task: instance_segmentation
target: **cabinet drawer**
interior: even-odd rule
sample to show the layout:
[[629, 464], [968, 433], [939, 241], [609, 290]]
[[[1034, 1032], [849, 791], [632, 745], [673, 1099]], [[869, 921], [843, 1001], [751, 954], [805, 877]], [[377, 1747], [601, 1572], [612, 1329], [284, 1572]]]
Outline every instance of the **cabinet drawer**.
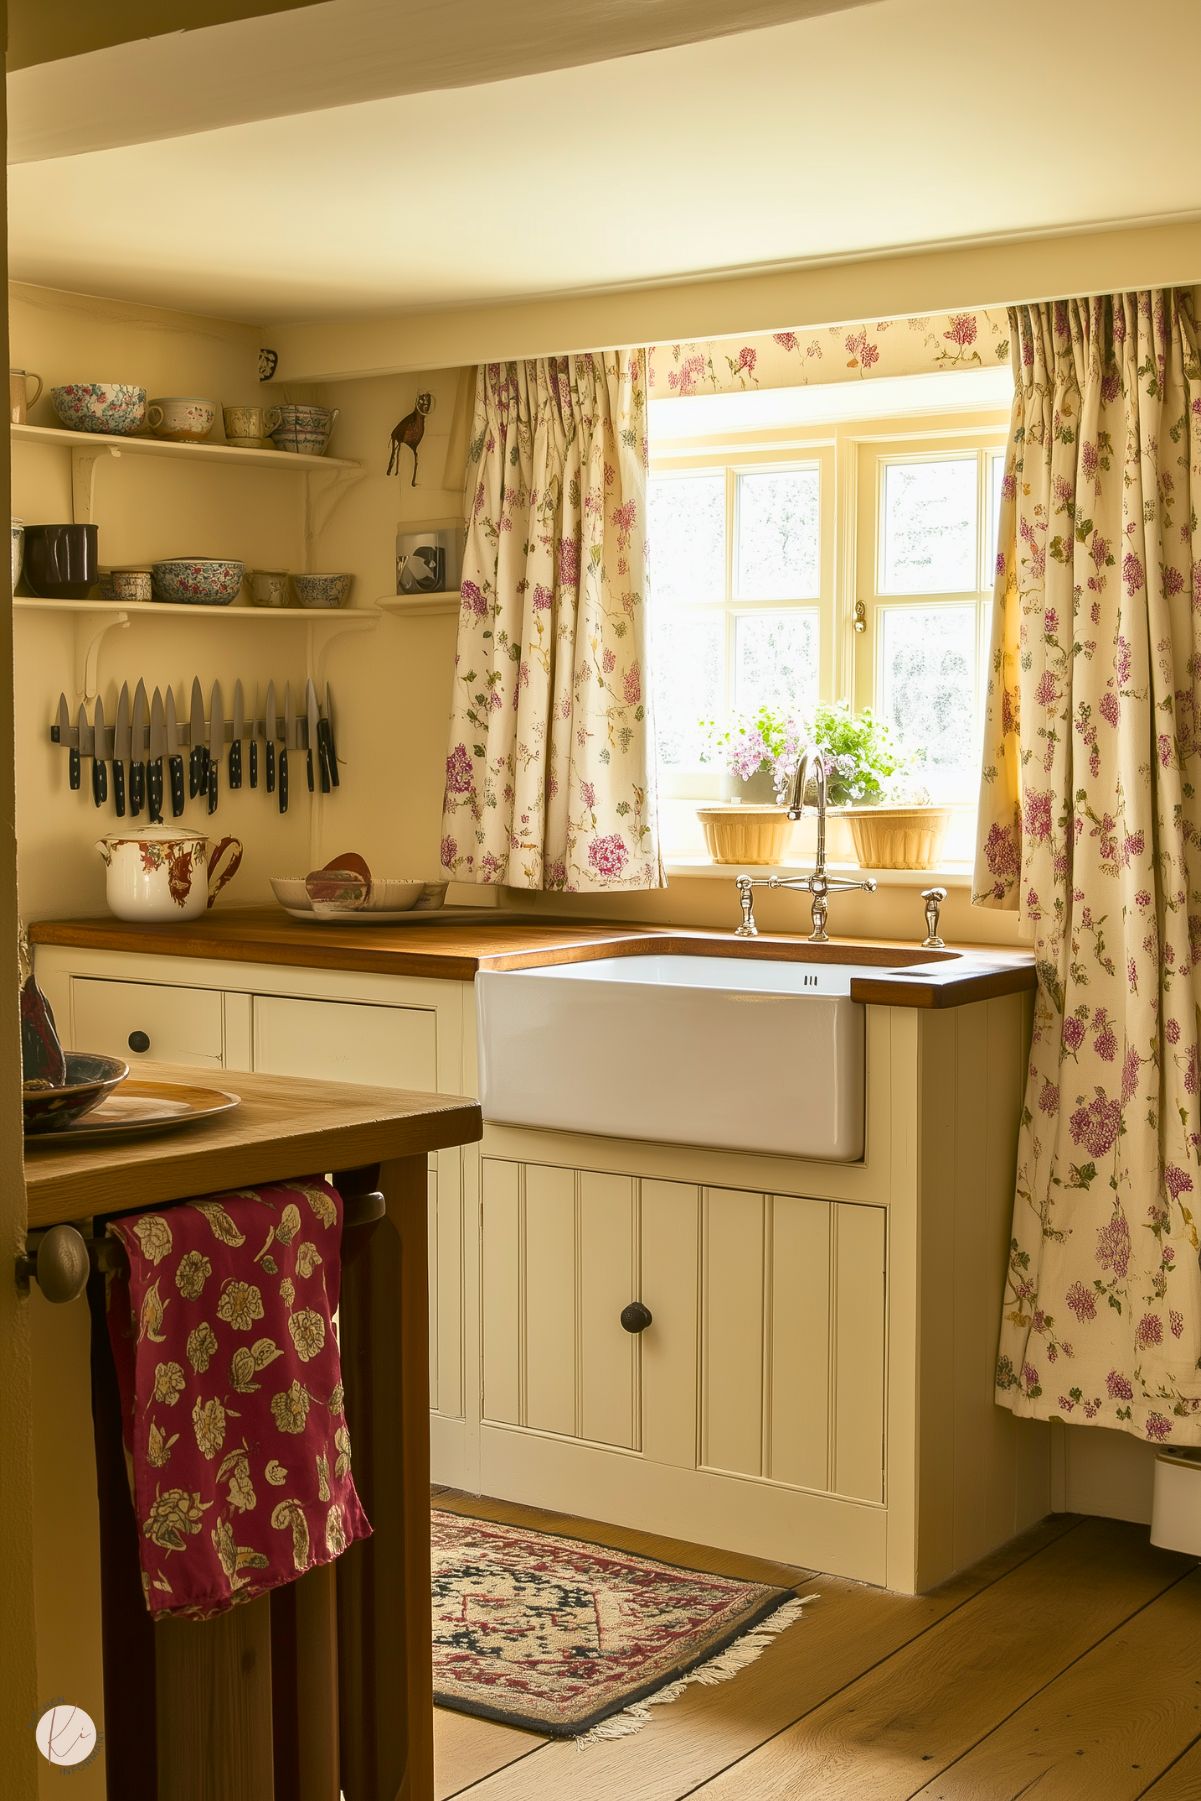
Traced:
[[77, 1049], [124, 1057], [134, 1070], [141, 1058], [213, 1068], [224, 1066], [223, 997], [221, 991], [93, 978], [74, 977], [71, 984], [74, 1045]]
[[253, 996], [253, 1051], [255, 1072], [396, 1088], [433, 1091], [437, 1088], [436, 1019], [432, 1011], [372, 1004], [308, 1000], [287, 996]]

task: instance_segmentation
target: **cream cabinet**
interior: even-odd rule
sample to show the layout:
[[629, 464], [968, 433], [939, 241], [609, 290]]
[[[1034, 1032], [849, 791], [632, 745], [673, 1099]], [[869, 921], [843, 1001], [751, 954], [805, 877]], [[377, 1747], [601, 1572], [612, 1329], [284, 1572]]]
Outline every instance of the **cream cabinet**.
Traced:
[[[125, 976], [135, 959], [121, 953], [64, 951], [43, 946], [38, 953], [38, 970], [69, 1045], [124, 1056], [135, 1073], [141, 1057], [228, 1072], [240, 1069], [428, 1091], [463, 1092], [462, 1049], [463, 989], [455, 983], [366, 979], [343, 973], [164, 958], [137, 958], [138, 981]], [[455, 1149], [431, 1155], [428, 1179], [432, 1462], [437, 1481], [463, 1486], [472, 1479], [464, 1348], [466, 1321], [462, 1151]]]
[[[1009, 1235], [1014, 1150], [1030, 1024], [1029, 1002], [1017, 995], [944, 1011], [870, 1005], [866, 1012], [866, 1143], [860, 1161], [840, 1164], [488, 1125], [482, 1143], [430, 1160], [431, 1466], [437, 1482], [914, 1591], [946, 1579], [1050, 1510], [1050, 1431], [995, 1407], [992, 1370]], [[71, 1045], [235, 1071], [247, 1068], [463, 1093], [476, 1092], [474, 988], [464, 982], [39, 946], [38, 972]], [[749, 1071], [746, 1080], [782, 1083], [779, 1071]]]

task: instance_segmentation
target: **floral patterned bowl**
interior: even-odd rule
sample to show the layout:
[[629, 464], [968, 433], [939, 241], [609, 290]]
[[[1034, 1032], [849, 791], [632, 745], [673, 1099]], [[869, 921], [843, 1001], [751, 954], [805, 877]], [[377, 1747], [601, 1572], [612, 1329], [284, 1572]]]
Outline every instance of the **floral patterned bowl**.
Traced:
[[348, 573], [333, 574], [294, 574], [291, 578], [297, 601], [302, 608], [336, 608], [343, 605], [348, 595], [353, 577]]
[[156, 601], [174, 604], [229, 605], [235, 600], [242, 584], [245, 565], [241, 561], [225, 559], [181, 558], [155, 562], [152, 567], [153, 593]]
[[120, 1059], [107, 1056], [67, 1052], [66, 1057], [66, 1081], [63, 1087], [26, 1084], [23, 1089], [24, 1132], [29, 1135], [54, 1131], [87, 1113], [128, 1076], [128, 1065]]
[[52, 388], [50, 397], [58, 417], [64, 426], [72, 430], [125, 436], [135, 433], [145, 421], [148, 392], [143, 388], [120, 383], [77, 383]]

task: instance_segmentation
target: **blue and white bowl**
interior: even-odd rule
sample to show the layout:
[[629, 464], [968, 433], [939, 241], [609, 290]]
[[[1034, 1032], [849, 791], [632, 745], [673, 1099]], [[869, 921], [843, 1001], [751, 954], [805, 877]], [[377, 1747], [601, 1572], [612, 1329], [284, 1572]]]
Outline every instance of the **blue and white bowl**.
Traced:
[[181, 558], [155, 562], [152, 566], [153, 595], [156, 601], [172, 604], [229, 605], [236, 599], [242, 583], [244, 571], [244, 562], [227, 559]]
[[353, 578], [350, 573], [331, 574], [294, 574], [290, 577], [299, 607], [311, 609], [329, 609], [342, 607], [349, 593]]
[[137, 432], [146, 419], [147, 391], [143, 388], [120, 383], [76, 383], [52, 388], [50, 398], [59, 419], [67, 429], [124, 436]]

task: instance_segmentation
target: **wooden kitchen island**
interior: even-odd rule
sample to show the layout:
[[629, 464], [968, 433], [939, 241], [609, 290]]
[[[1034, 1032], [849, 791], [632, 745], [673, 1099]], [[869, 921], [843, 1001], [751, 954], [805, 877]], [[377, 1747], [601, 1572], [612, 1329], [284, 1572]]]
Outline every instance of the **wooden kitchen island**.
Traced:
[[[92, 1274], [93, 1397], [100, 1504], [105, 1695], [104, 1741], [109, 1795], [131, 1801], [323, 1801], [424, 1801], [432, 1796], [429, 1552], [428, 1323], [426, 1281], [427, 1166], [431, 1152], [478, 1141], [482, 1131], [479, 1105], [457, 1097], [262, 1075], [222, 1073], [219, 1086], [239, 1096], [238, 1108], [180, 1131], [89, 1146], [26, 1145], [30, 1252], [36, 1252], [40, 1229], [70, 1223], [95, 1244], [112, 1214], [167, 1206], [206, 1193], [330, 1171], [346, 1202], [340, 1336], [357, 1485], [375, 1534], [333, 1563], [213, 1620], [152, 1622], [142, 1600], [135, 1524], [127, 1487], [115, 1380], [104, 1322], [103, 1277]], [[147, 1076], [195, 1083], [197, 1071], [155, 1064]]]

